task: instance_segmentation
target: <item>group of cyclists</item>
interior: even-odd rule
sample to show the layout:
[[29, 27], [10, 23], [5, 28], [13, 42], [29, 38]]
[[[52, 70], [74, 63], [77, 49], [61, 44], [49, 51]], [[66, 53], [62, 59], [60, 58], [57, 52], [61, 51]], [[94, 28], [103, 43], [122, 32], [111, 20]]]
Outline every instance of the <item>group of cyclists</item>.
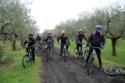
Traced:
[[[104, 48], [105, 44], [105, 38], [102, 32], [102, 28], [104, 27], [100, 24], [96, 24], [95, 27], [95, 31], [91, 34], [89, 38], [86, 37], [83, 30], [81, 29], [78, 30], [78, 34], [76, 36], [76, 45], [77, 51], [79, 51], [79, 47], [81, 47], [82, 49], [83, 44], [83, 40], [84, 40], [88, 43], [85, 45], [90, 47], [87, 58], [86, 57], [86, 62], [87, 64], [90, 57], [90, 56], [92, 53], [94, 49], [95, 51], [96, 52], [99, 64], [99, 67], [102, 68], [101, 52], [102, 51], [100, 50]], [[50, 32], [46, 34], [48, 35], [47, 36], [43, 38], [42, 39], [38, 33], [35, 39], [33, 34], [29, 34], [29, 36], [27, 40], [25, 41], [24, 46], [27, 47], [25, 48], [30, 47], [32, 48], [32, 52], [33, 62], [35, 62], [35, 47], [32, 47], [35, 43], [37, 43], [41, 41], [45, 43], [47, 46], [47, 48], [50, 48], [54, 46], [54, 37], [53, 37], [51, 32]], [[62, 57], [62, 50], [64, 46], [65, 44], [66, 46], [66, 48], [67, 52], [70, 45], [70, 41], [68, 36], [67, 36], [65, 31], [63, 29], [57, 37], [57, 42], [60, 42], [60, 54]], [[91, 47], [97, 47], [101, 49], [94, 48]], [[25, 50], [29, 51], [27, 49]]]

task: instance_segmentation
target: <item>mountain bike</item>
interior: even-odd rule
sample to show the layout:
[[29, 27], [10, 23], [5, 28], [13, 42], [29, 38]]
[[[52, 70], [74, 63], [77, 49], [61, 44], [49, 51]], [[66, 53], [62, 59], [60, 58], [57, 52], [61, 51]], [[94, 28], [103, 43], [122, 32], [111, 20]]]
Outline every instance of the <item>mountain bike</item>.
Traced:
[[125, 75], [125, 67], [121, 67], [115, 66], [113, 67], [109, 67], [104, 69], [104, 73], [108, 75]]
[[[86, 63], [87, 67], [87, 73], [89, 76], [92, 72], [93, 68], [94, 54], [95, 54], [94, 49], [90, 56], [87, 64]], [[89, 48], [96, 49], [100, 49], [101, 51], [101, 48], [99, 47], [88, 46]], [[85, 56], [87, 57], [89, 52], [84, 55]], [[86, 59], [87, 59], [87, 58], [86, 57]]]
[[53, 51], [52, 53], [53, 49], [52, 51], [53, 47], [51, 43], [48, 43], [50, 44], [44, 43], [42, 47], [42, 51], [44, 62], [48, 62], [49, 59], [52, 59], [52, 57]]
[[22, 62], [22, 66], [25, 68], [31, 65], [32, 65], [33, 61], [32, 54], [32, 48], [34, 48], [34, 44], [33, 46], [31, 46], [25, 49], [27, 49], [27, 53], [24, 57], [23, 55]]

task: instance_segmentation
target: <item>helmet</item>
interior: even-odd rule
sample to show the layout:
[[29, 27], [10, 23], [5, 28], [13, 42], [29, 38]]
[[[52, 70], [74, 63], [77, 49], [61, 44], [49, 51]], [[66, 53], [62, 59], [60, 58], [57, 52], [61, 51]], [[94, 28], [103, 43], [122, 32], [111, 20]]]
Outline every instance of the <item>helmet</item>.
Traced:
[[94, 27], [98, 30], [99, 30], [103, 28], [103, 26], [99, 24], [98, 24]]
[[79, 29], [78, 32], [83, 32], [83, 30], [81, 29]]
[[53, 34], [50, 32], [48, 32], [48, 34]]
[[33, 36], [33, 34], [31, 33], [29, 33], [29, 36]]
[[61, 33], [65, 34], [65, 31], [63, 30], [62, 29]]

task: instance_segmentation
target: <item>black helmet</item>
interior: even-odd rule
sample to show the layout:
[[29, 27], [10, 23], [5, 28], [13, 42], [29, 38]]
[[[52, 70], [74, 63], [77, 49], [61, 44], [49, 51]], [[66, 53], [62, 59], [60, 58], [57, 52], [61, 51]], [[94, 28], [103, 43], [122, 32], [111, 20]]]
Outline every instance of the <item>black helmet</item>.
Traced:
[[33, 36], [33, 34], [31, 33], [29, 33], [29, 36]]

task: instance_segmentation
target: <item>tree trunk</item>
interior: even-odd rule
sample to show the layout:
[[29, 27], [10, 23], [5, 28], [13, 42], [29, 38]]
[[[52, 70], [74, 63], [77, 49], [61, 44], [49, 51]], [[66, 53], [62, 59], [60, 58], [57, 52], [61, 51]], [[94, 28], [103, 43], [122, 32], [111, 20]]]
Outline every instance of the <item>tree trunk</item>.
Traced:
[[16, 38], [15, 36], [12, 42], [13, 51], [17, 50], [16, 49]]
[[113, 38], [111, 39], [112, 43], [112, 55], [115, 56], [116, 56], [116, 45], [117, 39]]
[[24, 40], [20, 40], [20, 43], [23, 48], [24, 42]]
[[4, 37], [3, 43], [4, 41], [4, 45], [6, 43], [6, 39]]

